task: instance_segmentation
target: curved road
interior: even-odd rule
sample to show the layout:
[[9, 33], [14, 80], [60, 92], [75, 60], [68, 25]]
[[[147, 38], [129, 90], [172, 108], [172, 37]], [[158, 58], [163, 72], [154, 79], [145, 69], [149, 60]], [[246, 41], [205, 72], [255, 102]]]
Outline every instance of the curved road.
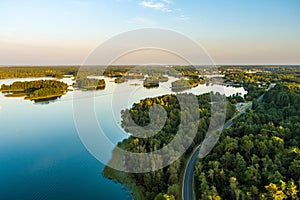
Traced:
[[[196, 162], [197, 161], [199, 152], [201, 148], [201, 145], [200, 145], [196, 147], [188, 161], [188, 162], [185, 169], [183, 181], [182, 190], [182, 200], [193, 200], [195, 199], [194, 194], [193, 183], [195, 182], [193, 181], [194, 175], [194, 169]], [[225, 123], [222, 129], [222, 130], [227, 129], [231, 126], [236, 118], [237, 117], [242, 114], [246, 112], [247, 109], [251, 109], [253, 105], [252, 101], [251, 103], [250, 101], [243, 109], [239, 111], [239, 113], [230, 120]], [[266, 91], [268, 91], [275, 87], [276, 84], [270, 84], [270, 85]], [[263, 99], [264, 95], [263, 93], [257, 100], [257, 101], [261, 101]]]
[[[201, 147], [201, 145], [200, 145], [196, 147], [189, 159], [185, 169], [183, 181], [182, 192], [182, 200], [194, 200], [194, 193], [193, 186], [194, 180], [193, 182], [194, 174], [194, 169]], [[225, 123], [222, 129], [223, 130], [229, 128], [233, 123], [234, 118]], [[245, 110], [251, 107], [252, 107], [252, 103], [250, 103], [245, 109]], [[244, 110], [242, 110], [238, 115], [242, 114]]]
[[182, 191], [182, 199], [185, 200], [193, 200], [194, 198], [194, 193], [193, 186], [194, 180], [193, 182], [194, 174], [194, 168], [197, 160], [201, 145], [196, 148], [196, 149], [192, 154], [189, 160], [185, 169], [183, 184]]

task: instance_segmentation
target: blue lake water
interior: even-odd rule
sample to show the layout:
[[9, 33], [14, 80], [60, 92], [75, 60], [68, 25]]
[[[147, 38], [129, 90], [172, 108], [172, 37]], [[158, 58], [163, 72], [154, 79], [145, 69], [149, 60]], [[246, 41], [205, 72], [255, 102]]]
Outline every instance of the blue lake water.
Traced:
[[[75, 127], [73, 116], [72, 98], [74, 93], [80, 93], [83, 98], [95, 98], [95, 112], [99, 119], [104, 120], [104, 131], [108, 133], [110, 139], [115, 144], [128, 136], [120, 127], [120, 110], [130, 107], [133, 102], [137, 102], [141, 99], [170, 93], [170, 82], [166, 83], [160, 87], [155, 89], [146, 89], [141, 86], [131, 86], [132, 83], [141, 83], [141, 81], [133, 80], [127, 83], [119, 84], [112, 83], [110, 79], [106, 79], [107, 85], [106, 89], [102, 91], [92, 92], [75, 91], [69, 92], [61, 98], [55, 101], [47, 103], [34, 103], [30, 101], [26, 101], [21, 98], [7, 98], [0, 94], [0, 200], [13, 199], [119, 199], [132, 199], [130, 192], [122, 187], [123, 186], [105, 178], [101, 173], [104, 165], [97, 160], [89, 153], [81, 142]], [[238, 93], [245, 93], [244, 88], [234, 88], [216, 85], [209, 87], [202, 85], [190, 91], [196, 94], [204, 93], [211, 90], [218, 91], [227, 95]], [[16, 80], [0, 80], [0, 84], [12, 82]], [[105, 106], [104, 102], [111, 102], [113, 110], [109, 107]]]

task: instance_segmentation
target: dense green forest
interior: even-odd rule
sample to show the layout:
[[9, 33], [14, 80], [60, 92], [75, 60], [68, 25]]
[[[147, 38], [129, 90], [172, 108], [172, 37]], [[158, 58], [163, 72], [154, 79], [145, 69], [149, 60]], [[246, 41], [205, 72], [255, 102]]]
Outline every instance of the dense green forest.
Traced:
[[1, 87], [0, 91], [3, 93], [8, 93], [7, 96], [25, 96], [25, 99], [35, 100], [39, 100], [44, 99], [53, 98], [62, 96], [66, 91], [67, 93], [68, 86], [67, 84], [59, 81], [53, 80], [39, 80], [37, 81], [27, 81], [23, 82], [17, 81], [10, 85], [5, 85], [4, 83]]
[[[232, 104], [248, 101], [253, 101], [253, 108], [237, 118], [232, 126], [223, 132], [219, 141], [211, 153], [206, 157], [197, 163], [195, 170], [195, 187], [197, 199], [298, 199], [300, 183], [300, 131], [300, 101], [299, 68], [292, 67], [282, 68], [270, 67], [265, 69], [270, 71], [258, 71], [254, 73], [248, 73], [250, 67], [245, 69], [237, 68], [225, 73], [224, 82], [229, 81], [245, 88], [248, 93], [244, 98], [237, 94], [228, 97], [229, 112], [227, 118], [233, 115], [234, 111]], [[196, 144], [201, 144], [209, 122], [210, 106], [208, 96], [201, 94], [198, 98], [200, 105], [205, 107], [199, 108], [201, 118], [199, 129], [193, 144], [184, 156], [169, 166], [157, 171], [141, 174], [128, 174], [106, 167], [103, 172], [105, 176], [123, 183], [132, 190], [136, 199], [154, 199], [158, 200], [173, 199], [181, 199], [181, 186], [182, 176], [188, 155]], [[123, 141], [118, 146], [129, 151], [138, 152], [148, 152], [162, 147], [170, 141], [176, 132], [179, 119], [177, 103], [170, 94], [161, 97], [146, 99], [135, 105], [130, 109], [130, 116], [123, 113], [123, 126], [131, 116], [136, 123], [143, 126], [149, 123], [148, 113], [149, 107], [154, 103], [162, 105], [168, 112], [168, 120], [159, 135], [146, 139], [139, 139], [132, 137]], [[267, 92], [270, 83], [277, 83], [276, 87]], [[255, 100], [266, 92], [262, 101]]]
[[[248, 92], [245, 98], [248, 102], [254, 100], [263, 94], [267, 88], [270, 83], [279, 83], [300, 84], [300, 68], [297, 66], [278, 66], [280, 67], [270, 66], [271, 67], [266, 66], [252, 67], [242, 66], [240, 67], [221, 67], [220, 69], [225, 76], [224, 79], [224, 83], [235, 86], [240, 87], [244, 87]], [[250, 69], [250, 74], [249, 72]]]
[[147, 77], [144, 81], [143, 86], [144, 84], [144, 87], [148, 88], [159, 87], [159, 82], [158, 78], [154, 77], [150, 76], [152, 77]]
[[76, 82], [74, 86], [80, 89], [89, 90], [101, 90], [105, 89], [106, 85], [105, 80], [103, 79], [95, 79], [83, 77], [77, 79]]
[[197, 163], [195, 171], [196, 190], [198, 199], [299, 199], [300, 161], [300, 94], [299, 83], [296, 88], [294, 84], [277, 84], [275, 88], [266, 93], [263, 102], [254, 102], [253, 110], [250, 111], [238, 118], [230, 129], [224, 130], [218, 143], [210, 154], [205, 158]]
[[159, 83], [162, 82], [167, 82], [169, 80], [168, 77], [164, 76], [160, 74], [152, 74], [152, 75], [145, 78], [144, 83], [143, 82], [144, 87], [148, 88], [159, 87]]
[[[126, 131], [132, 130], [129, 118], [133, 119], [135, 123], [141, 126], [146, 126], [149, 122], [149, 109], [153, 104], [157, 104], [163, 106], [167, 113], [167, 120], [162, 130], [154, 136], [147, 138], [139, 138], [131, 137], [118, 144], [119, 147], [131, 152], [150, 152], [163, 147], [169, 143], [173, 139], [177, 132], [180, 121], [181, 112], [179, 103], [175, 95], [167, 95], [154, 98], [147, 98], [134, 105], [129, 111], [122, 111], [122, 125]], [[173, 163], [169, 166], [157, 171], [142, 174], [126, 173], [117, 171], [108, 167], [105, 168], [103, 172], [105, 176], [121, 182], [129, 187], [134, 192], [135, 198], [140, 200], [147, 199], [157, 199], [155, 200], [165, 199], [166, 195], [180, 199], [181, 177], [184, 170], [185, 155], [182, 158]], [[186, 153], [187, 156], [193, 149], [193, 146], [202, 141], [208, 128], [209, 123], [211, 119], [211, 95], [215, 98], [220, 98], [221, 94], [204, 94], [197, 96], [199, 107], [199, 113], [201, 118], [199, 123], [199, 127], [193, 144]], [[227, 119], [233, 115], [235, 111], [235, 106], [227, 102]]]
[[187, 90], [191, 88], [191, 86], [189, 82], [187, 81], [189, 80], [179, 79], [181, 80], [177, 80], [173, 82], [172, 83], [172, 91], [177, 92], [179, 92]]
[[138, 66], [108, 66], [105, 70], [103, 74], [104, 76], [111, 77], [123, 77], [127, 79], [137, 78], [140, 79], [144, 77], [145, 75], [154, 76], [160, 75], [178, 76], [179, 72], [175, 70], [171, 67], [159, 66], [154, 65], [150, 66], [142, 66], [136, 65]]
[[[195, 87], [199, 85], [200, 84], [205, 84], [206, 81], [201, 77], [199, 76], [201, 75], [205, 75], [201, 71], [208, 68], [203, 67], [199, 67], [197, 68], [194, 66], [174, 66], [173, 68], [178, 71], [181, 75], [181, 76], [186, 78], [188, 80], [189, 86], [186, 85], [185, 81], [180, 80], [176, 81], [175, 82], [173, 88], [174, 86], [174, 91], [182, 91], [190, 88], [191, 87]], [[211, 70], [213, 71], [218, 68], [212, 67], [208, 67], [213, 69]]]
[[192, 76], [187, 79], [187, 80], [182, 78], [182, 79], [172, 82], [172, 88], [171, 86], [172, 91], [177, 92], [179, 92], [187, 90], [193, 87], [197, 87], [200, 84], [205, 84], [205, 80], [201, 78], [198, 76], [194, 77]]
[[[38, 66], [30, 67], [32, 66], [14, 67], [8, 67], [0, 67], [0, 79], [11, 78], [17, 78], [40, 77], [50, 77], [61, 78], [65, 75], [71, 75], [78, 79], [86, 78], [89, 76], [104, 76], [112, 78], [117, 78], [116, 83], [124, 82], [130, 79], [144, 79], [146, 74], [154, 79], [158, 79], [159, 82], [164, 82], [168, 81], [168, 77], [163, 75], [167, 75], [177, 77], [182, 73], [183, 76], [182, 70], [180, 71], [173, 70], [177, 67], [146, 66], [81, 66], [53, 66], [49, 67], [45, 66], [44, 67]], [[200, 80], [196, 78], [191, 81], [193, 85]], [[82, 80], [83, 84], [88, 85], [87, 80]], [[193, 68], [193, 73], [195, 72], [195, 68]], [[146, 85], [152, 85], [147, 83], [146, 83]]]
[[37, 77], [53, 77], [60, 78], [64, 76], [62, 75], [76, 75], [77, 71], [78, 71], [79, 67], [65, 67], [67, 66], [61, 67], [41, 67], [36, 66], [32, 67], [0, 67], [0, 79], [11, 78], [18, 78]]

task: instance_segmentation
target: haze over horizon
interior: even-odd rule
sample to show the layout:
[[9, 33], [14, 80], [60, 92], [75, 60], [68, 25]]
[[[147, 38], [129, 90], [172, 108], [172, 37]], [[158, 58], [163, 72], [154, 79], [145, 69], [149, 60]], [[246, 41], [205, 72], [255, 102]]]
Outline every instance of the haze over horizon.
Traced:
[[[0, 1], [0, 21], [2, 26], [0, 33], [0, 65], [81, 65], [89, 54], [100, 44], [110, 38], [121, 33], [141, 28], [156, 28], [172, 30], [187, 36], [204, 47], [217, 65], [228, 64], [300, 64], [300, 0], [246, 0], [242, 1], [230, 0], [226, 1], [222, 0], [193, 0], [189, 1], [177, 0], [114, 0], [110, 1], [98, 0], [65, 0], [41, 1], [31, 0], [27, 1], [15, 0], [9, 1]], [[128, 60], [124, 64], [132, 62]]]

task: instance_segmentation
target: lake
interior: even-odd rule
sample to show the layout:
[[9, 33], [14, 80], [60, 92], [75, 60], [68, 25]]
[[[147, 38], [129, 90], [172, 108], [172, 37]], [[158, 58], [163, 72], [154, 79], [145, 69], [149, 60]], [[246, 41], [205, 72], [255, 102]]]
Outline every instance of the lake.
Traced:
[[[0, 124], [1, 128], [0, 135], [0, 200], [13, 199], [114, 199], [118, 200], [132, 199], [130, 192], [118, 184], [103, 177], [101, 172], [104, 166], [87, 151], [81, 142], [76, 130], [73, 118], [72, 101], [74, 96], [82, 98], [95, 98], [95, 113], [99, 120], [105, 120], [103, 129], [114, 144], [129, 136], [120, 127], [121, 118], [120, 111], [125, 108], [129, 108], [132, 104], [146, 97], [153, 97], [170, 93], [171, 82], [176, 78], [171, 78], [169, 82], [163, 83], [159, 88], [147, 89], [142, 86], [142, 80], [133, 80], [120, 84], [115, 84], [110, 78], [105, 78], [107, 84], [105, 90], [92, 92], [75, 90], [69, 92], [57, 100], [45, 103], [36, 103], [18, 98], [7, 98], [0, 94]], [[217, 85], [209, 86], [201, 85], [188, 91], [198, 94], [215, 91], [229, 95], [237, 93], [246, 94], [244, 88], [236, 88]], [[6, 79], [0, 81], [0, 85], [11, 83], [15, 81], [34, 80], [32, 79]], [[72, 80], [66, 77], [63, 81], [71, 84]], [[107, 107], [107, 102], [111, 102], [112, 107]]]

